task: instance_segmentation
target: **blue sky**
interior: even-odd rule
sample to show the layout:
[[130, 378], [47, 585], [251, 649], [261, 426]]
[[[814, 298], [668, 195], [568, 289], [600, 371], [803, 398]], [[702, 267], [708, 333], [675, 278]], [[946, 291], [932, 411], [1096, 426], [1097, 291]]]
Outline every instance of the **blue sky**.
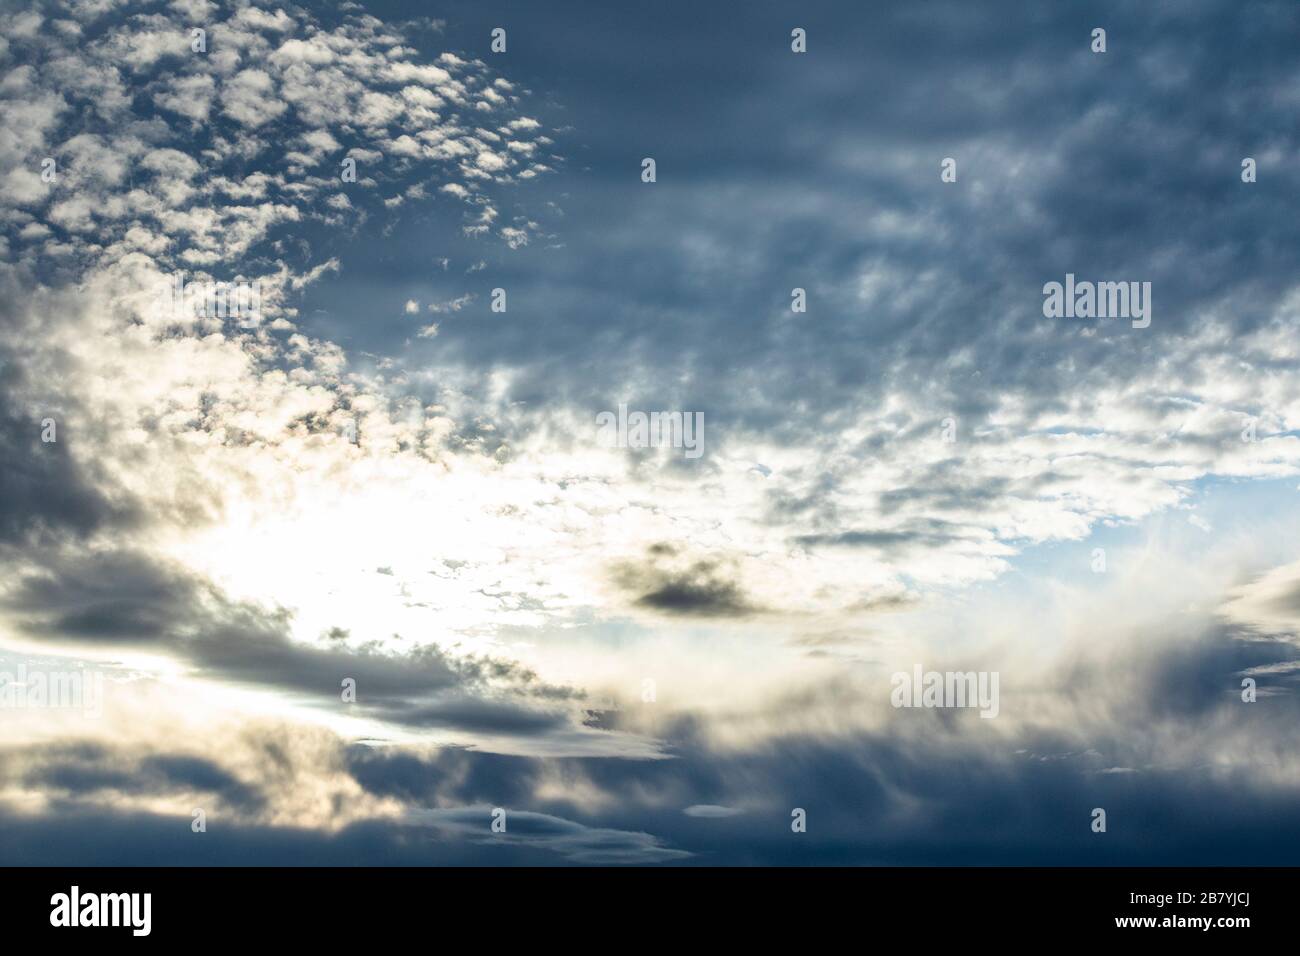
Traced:
[[[1, 863], [720, 864], [1294, 864], [1300, 439], [1295, 151], [1296, 13], [1291, 4], [992, 4], [654, 5], [496, 3], [266, 5], [234, 0], [28, 0], [3, 25], [0, 91], [0, 693], [14, 714], [0, 733]], [[1048, 316], [1043, 287], [1066, 278], [1151, 285], [1150, 321]], [[892, 675], [924, 671], [999, 677], [997, 716], [962, 705], [894, 707]], [[258, 282], [262, 306], [250, 322], [174, 306], [159, 294], [181, 273], [191, 283]], [[609, 442], [596, 423], [621, 408], [703, 420], [698, 457], [667, 432]], [[71, 673], [87, 681], [44, 703], [17, 692]]]

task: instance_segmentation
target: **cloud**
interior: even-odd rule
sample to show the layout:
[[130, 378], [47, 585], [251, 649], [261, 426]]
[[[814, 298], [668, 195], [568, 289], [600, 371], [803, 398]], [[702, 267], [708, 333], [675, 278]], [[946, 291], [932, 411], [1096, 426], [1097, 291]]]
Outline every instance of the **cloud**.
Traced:
[[[602, 828], [592, 828], [553, 816], [526, 811], [511, 814], [507, 811], [505, 832], [499, 834], [499, 843], [553, 851], [576, 863], [589, 865], [644, 864], [680, 861], [692, 854], [662, 846], [651, 834]], [[482, 831], [485, 821], [492, 821], [491, 807], [455, 809], [435, 809], [413, 812], [406, 818], [411, 823], [430, 826], [441, 832], [449, 831], [462, 837], [473, 831]]]
[[710, 819], [717, 819], [735, 816], [744, 813], [741, 809], [722, 806], [701, 804], [687, 807], [682, 811], [686, 816]]
[[143, 648], [168, 652], [192, 666], [198, 676], [298, 693], [322, 706], [343, 699], [339, 688], [351, 679], [356, 692], [357, 709], [396, 724], [508, 735], [535, 735], [570, 724], [573, 716], [553, 706], [579, 696], [578, 692], [538, 682], [536, 675], [511, 661], [469, 656], [454, 658], [431, 644], [398, 654], [384, 653], [367, 644], [317, 647], [295, 643], [286, 635], [287, 612], [231, 602], [205, 582], [134, 553], [101, 552], [67, 558], [53, 555], [4, 589], [0, 602], [18, 631], [43, 641]]
[[260, 807], [262, 797], [255, 789], [235, 778], [213, 761], [202, 757], [173, 754], [156, 754], [142, 757], [136, 764], [124, 766], [120, 754], [96, 744], [62, 745], [40, 759], [37, 768], [31, 771], [25, 782], [53, 792], [80, 797], [97, 797], [107, 791], [125, 795], [145, 795], [199, 793], [209, 794], [223, 803], [251, 811]]
[[691, 559], [682, 555], [672, 545], [652, 545], [649, 559], [643, 563], [625, 562], [615, 566], [613, 574], [618, 586], [632, 596], [637, 605], [671, 615], [698, 616], [744, 616], [759, 611], [731, 576], [735, 573], [734, 565], [722, 558], [710, 557]]
[[1300, 633], [1300, 564], [1291, 563], [1271, 569], [1248, 583], [1240, 585], [1229, 592], [1221, 611], [1230, 622], [1266, 633]]
[[[65, 712], [25, 713], [0, 732], [0, 808], [5, 860], [546, 863], [1289, 862], [1297, 848], [1274, 833], [1294, 802], [1296, 417], [1296, 238], [1277, 172], [1295, 151], [1286, 5], [1265, 3], [1252, 18], [1114, 6], [1107, 21], [1140, 55], [1122, 72], [1099, 63], [1059, 11], [1030, 20], [943, 11], [837, 5], [808, 14], [809, 36], [860, 36], [854, 50], [823, 43], [805, 70], [764, 17], [701, 9], [688, 28], [652, 9], [613, 19], [553, 10], [518, 13], [529, 39], [499, 77], [456, 22], [389, 25], [365, 13], [182, 0], [140, 12], [115, 3], [46, 3], [5, 30], [0, 100], [0, 639], [20, 661], [74, 660], [111, 676], [102, 726]], [[706, 415], [710, 439], [702, 459], [597, 446], [593, 416], [622, 404]], [[915, 665], [1001, 673], [1000, 717], [889, 706], [889, 674]], [[1153, 324], [1044, 318], [1041, 288], [1067, 274], [1153, 282]], [[247, 324], [167, 298], [179, 273], [190, 283], [258, 281], [261, 313]], [[675, 50], [671, 82], [609, 57], [633, 34]], [[644, 185], [627, 150], [651, 130], [661, 181]], [[224, 814], [221, 840], [190, 840], [196, 800]], [[1114, 810], [1104, 846], [1084, 828], [1093, 805]], [[509, 289], [507, 313], [476, 308], [493, 288]], [[1260, 159], [1259, 183], [1238, 180], [1244, 151]], [[791, 808], [809, 811], [809, 833], [790, 833]], [[208, 29], [207, 53], [189, 48], [190, 26]], [[488, 826], [497, 806], [512, 822], [498, 840]], [[940, 182], [938, 160], [952, 155], [959, 181]], [[412, 328], [420, 304], [445, 321]]]

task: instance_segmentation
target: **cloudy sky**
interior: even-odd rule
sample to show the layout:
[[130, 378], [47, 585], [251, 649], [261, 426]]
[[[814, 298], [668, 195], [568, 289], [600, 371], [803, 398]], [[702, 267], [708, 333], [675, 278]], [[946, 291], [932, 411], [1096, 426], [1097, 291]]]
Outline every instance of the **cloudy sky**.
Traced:
[[[1300, 12], [1291, 2], [790, 4], [375, 2], [263, 5], [242, 0], [11, 0], [0, 27], [0, 658], [0, 864], [1300, 864], [1300, 343], [1300, 220], [1296, 219]], [[1045, 316], [1044, 285], [1086, 280], [1150, 283], [1149, 321]], [[893, 706], [894, 673], [998, 674], [998, 709]], [[597, 417], [620, 408], [702, 415], [701, 451], [605, 441]], [[161, 292], [185, 282], [257, 281], [263, 307], [252, 322], [179, 307]], [[83, 677], [80, 699], [42, 702], [31, 689], [59, 674]]]

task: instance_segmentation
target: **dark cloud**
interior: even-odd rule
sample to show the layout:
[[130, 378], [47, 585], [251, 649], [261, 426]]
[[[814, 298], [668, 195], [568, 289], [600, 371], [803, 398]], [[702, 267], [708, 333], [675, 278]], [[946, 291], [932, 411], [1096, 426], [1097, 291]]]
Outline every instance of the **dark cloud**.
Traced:
[[509, 699], [498, 700], [463, 695], [427, 704], [418, 703], [382, 704], [379, 709], [386, 719], [414, 727], [441, 727], [488, 734], [538, 735], [570, 724], [571, 717], [565, 712], [547, 712], [529, 708]]
[[[85, 536], [101, 529], [130, 525], [136, 517], [134, 507], [120, 493], [116, 493], [93, 467], [75, 460], [70, 450], [83, 428], [93, 428], [85, 416], [76, 413], [49, 383], [35, 383], [27, 369], [31, 364], [30, 356], [0, 340], [0, 476], [0, 546]], [[18, 282], [13, 275], [0, 271], [0, 297], [6, 301], [0, 308], [0, 324], [13, 317], [13, 310], [33, 292], [32, 284]], [[43, 441], [46, 419], [53, 420], [53, 441]]]
[[[1246, 771], [1226, 776], [1200, 765], [1171, 766], [1158, 727], [1176, 727], [1177, 738], [1192, 739], [1211, 728], [1255, 740], [1267, 753], [1287, 745], [1300, 699], [1272, 700], [1273, 713], [1239, 701], [1236, 670], [1249, 662], [1296, 655], [1282, 640], [1247, 647], [1226, 630], [1210, 628], [1173, 653], [1138, 652], [1122, 664], [1129, 681], [1117, 694], [1106, 690], [1116, 680], [1112, 670], [1068, 670], [1060, 676], [1073, 696], [1112, 710], [1106, 720], [1082, 728], [1028, 728], [1012, 737], [992, 733], [982, 720], [954, 721], [932, 711], [901, 712], [885, 731], [830, 739], [799, 733], [779, 735], [753, 746], [718, 751], [707, 744], [703, 724], [681, 716], [663, 731], [675, 757], [667, 761], [503, 757], [458, 750], [421, 757], [358, 748], [349, 769], [369, 790], [418, 803], [431, 800], [505, 803], [578, 819], [592, 827], [644, 827], [676, 847], [696, 852], [693, 862], [768, 864], [979, 864], [1054, 865], [1066, 858], [1092, 864], [1241, 865], [1292, 861], [1300, 846], [1271, 829], [1272, 814], [1293, 820], [1297, 813], [1285, 792]], [[558, 777], [596, 788], [606, 797], [599, 802], [527, 799], [543, 779]], [[1108, 833], [1094, 835], [1089, 826], [1094, 806], [1108, 810]], [[808, 833], [790, 833], [790, 811], [797, 806], [808, 812]]]
[[[648, 558], [643, 562], [622, 562], [614, 568], [613, 577], [618, 586], [628, 593], [637, 606], [671, 615], [709, 617], [734, 617], [759, 613], [763, 610], [753, 602], [734, 578], [735, 563], [722, 558], [708, 557], [683, 561], [677, 560], [682, 553], [668, 544], [655, 544], [648, 549]], [[669, 564], [663, 559], [674, 559]]]
[[512, 661], [472, 655], [451, 656], [436, 645], [424, 645], [403, 654], [387, 653], [366, 642], [344, 647], [342, 636], [321, 647], [294, 641], [288, 635], [289, 613], [281, 609], [265, 609], [227, 599], [216, 587], [179, 569], [134, 551], [48, 551], [40, 569], [27, 571], [0, 594], [0, 606], [11, 612], [23, 633], [57, 643], [77, 642], [102, 648], [144, 647], [169, 652], [189, 664], [201, 676], [296, 693], [323, 706], [340, 702], [344, 679], [355, 681], [357, 710], [416, 727], [435, 727], [527, 735], [567, 726], [576, 717], [562, 708], [580, 692], [540, 681], [535, 673]]
[[99, 797], [109, 792], [134, 796], [166, 796], [198, 791], [209, 794], [241, 812], [256, 811], [263, 806], [264, 801], [256, 786], [240, 780], [212, 760], [186, 754], [155, 754], [140, 756], [98, 744], [60, 744], [36, 754], [37, 765], [23, 782], [40, 785], [54, 795], [82, 799]]
[[863, 547], [877, 548], [884, 551], [900, 549], [909, 546], [934, 547], [973, 538], [971, 530], [950, 522], [938, 519], [910, 521], [903, 529], [877, 530], [865, 530], [859, 529], [822, 534], [802, 535], [795, 538], [796, 544], [811, 548], [821, 546]]
[[355, 745], [347, 749], [347, 770], [367, 791], [377, 795], [398, 797], [414, 806], [428, 806], [446, 802], [461, 804], [489, 804], [495, 806], [522, 806], [528, 804], [542, 768], [540, 761], [525, 757], [478, 752], [455, 747], [437, 749], [430, 753]]
[[270, 862], [287, 866], [525, 866], [649, 864], [680, 861], [689, 855], [662, 845], [651, 835], [641, 832], [589, 828], [569, 821], [526, 812], [509, 815], [510, 831], [492, 835], [490, 808], [483, 807], [415, 817], [407, 821], [366, 820], [329, 833], [299, 826], [232, 823], [199, 835], [190, 832], [190, 818], [135, 812], [112, 813], [56, 804], [57, 813], [45, 818], [16, 818], [0, 811], [0, 826], [22, 830], [0, 850], [0, 862], [8, 866], [84, 866], [131, 865], [238, 866]]
[[[185, 863], [220, 863], [239, 848], [246, 862], [317, 863], [351, 858], [352, 864], [660, 863], [912, 865], [941, 864], [1055, 865], [1066, 859], [1100, 865], [1285, 865], [1300, 849], [1293, 835], [1300, 817], [1288, 790], [1245, 764], [1225, 773], [1210, 765], [1171, 759], [1172, 752], [1203, 736], [1250, 741], [1263, 754], [1292, 748], [1300, 697], [1293, 694], [1245, 705], [1235, 694], [1240, 666], [1288, 653], [1285, 641], [1241, 643], [1227, 630], [1210, 628], [1173, 654], [1132, 652], [1118, 671], [1077, 669], [1059, 675], [1094, 716], [1077, 726], [1051, 727], [1022, 722], [1014, 734], [996, 733], [973, 713], [965, 720], [921, 709], [898, 713], [884, 729], [829, 737], [791, 730], [748, 745], [715, 748], [701, 719], [683, 713], [662, 726], [673, 759], [550, 758], [493, 754], [466, 748], [418, 748], [331, 744], [318, 764], [287, 758], [289, 739], [277, 734], [249, 738], [280, 770], [248, 778], [196, 754], [133, 751], [89, 742], [0, 754], [0, 772], [10, 777], [18, 766], [54, 798], [50, 816], [28, 819], [0, 849], [0, 863], [31, 863], [41, 835], [49, 863], [93, 864], [112, 858], [104, 835], [87, 836], [96, 826], [121, 836], [115, 863], [161, 858], [188, 845], [188, 818], [121, 813], [102, 803], [104, 794], [166, 795], [199, 790], [218, 796], [230, 813], [206, 842], [195, 838]], [[256, 824], [273, 786], [302, 789], [320, 772], [347, 774], [367, 794], [401, 803], [402, 819], [359, 820], [334, 832]], [[508, 837], [495, 841], [488, 826], [495, 806], [507, 810]], [[1107, 810], [1108, 832], [1096, 835], [1089, 827], [1095, 806]], [[792, 809], [807, 811], [807, 833], [790, 831]], [[1019, 707], [1014, 690], [1003, 698], [1004, 714]], [[816, 696], [861, 692], [823, 687]]]

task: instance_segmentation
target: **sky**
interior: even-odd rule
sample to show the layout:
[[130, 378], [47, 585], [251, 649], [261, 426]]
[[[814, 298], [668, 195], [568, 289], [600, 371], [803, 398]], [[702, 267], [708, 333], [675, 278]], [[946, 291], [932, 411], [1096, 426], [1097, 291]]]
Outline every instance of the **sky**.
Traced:
[[[1295, 213], [1300, 10], [1289, 2], [685, 4], [386, 2], [261, 5], [240, 0], [5, 0], [0, 39], [0, 865], [1294, 865], [1300, 862], [1300, 346], [1300, 226]], [[1065, 316], [1048, 308], [1050, 284], [1125, 283], [1133, 309]], [[176, 282], [256, 288], [255, 313], [234, 316], [168, 295]], [[981, 701], [911, 695], [932, 675], [972, 675]], [[637, 431], [635, 414], [678, 415], [694, 432]]]

